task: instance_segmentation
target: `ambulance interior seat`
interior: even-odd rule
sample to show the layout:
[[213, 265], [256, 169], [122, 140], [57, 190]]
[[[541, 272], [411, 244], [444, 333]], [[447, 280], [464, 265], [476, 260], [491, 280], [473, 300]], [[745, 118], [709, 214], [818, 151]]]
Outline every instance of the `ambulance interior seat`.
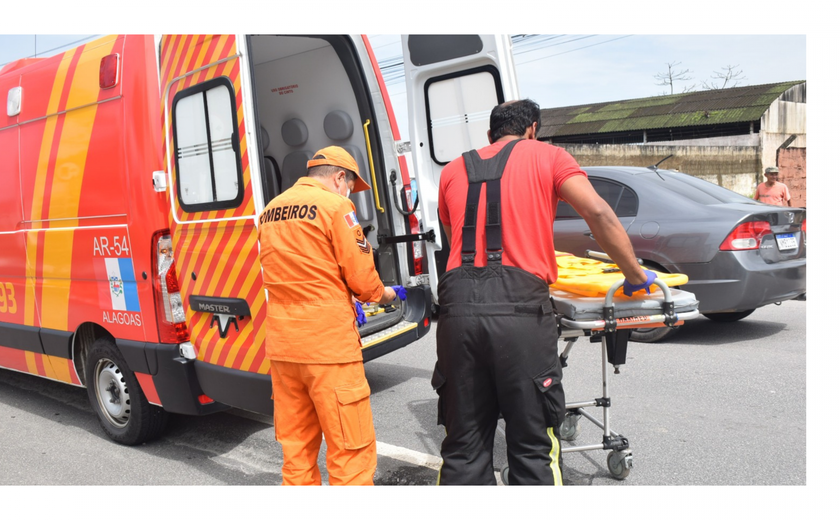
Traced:
[[[272, 156], [264, 155], [264, 175], [266, 184], [264, 192], [265, 203], [267, 204], [280, 193], [281, 181], [281, 171], [276, 161]], [[261, 126], [262, 149], [265, 155], [268, 151], [270, 140], [268, 132]]]
[[[359, 168], [358, 174], [371, 186], [370, 176], [367, 171], [367, 159], [358, 147], [349, 143], [349, 139], [353, 136], [353, 120], [345, 111], [335, 110], [326, 115], [324, 121], [324, 130], [328, 138], [346, 150], [355, 160]], [[357, 193], [353, 193], [350, 197], [356, 207], [356, 214], [363, 228], [374, 220], [373, 193], [368, 190]]]
[[[314, 152], [302, 148], [294, 150], [285, 156], [283, 161], [281, 170], [283, 173], [282, 182], [283, 180], [282, 190], [290, 188], [300, 178], [306, 176], [307, 172], [307, 161], [312, 158]], [[293, 118], [285, 122], [281, 128], [281, 133], [283, 140], [289, 147], [296, 148], [302, 147], [307, 141], [309, 136], [307, 127], [303, 121], [297, 118]]]

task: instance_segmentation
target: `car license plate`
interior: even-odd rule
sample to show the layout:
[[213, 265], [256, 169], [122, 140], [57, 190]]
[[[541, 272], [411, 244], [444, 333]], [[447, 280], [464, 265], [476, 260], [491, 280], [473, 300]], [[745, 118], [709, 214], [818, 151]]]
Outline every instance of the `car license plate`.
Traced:
[[778, 234], [775, 236], [779, 250], [785, 250], [796, 249], [798, 245], [797, 243], [797, 239], [794, 234]]

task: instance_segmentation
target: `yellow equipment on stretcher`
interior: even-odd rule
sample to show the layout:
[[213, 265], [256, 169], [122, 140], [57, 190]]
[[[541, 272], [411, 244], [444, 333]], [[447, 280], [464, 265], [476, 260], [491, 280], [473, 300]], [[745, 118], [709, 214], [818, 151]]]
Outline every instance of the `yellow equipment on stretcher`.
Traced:
[[[577, 257], [569, 253], [555, 251], [558, 274], [557, 281], [549, 286], [574, 294], [591, 297], [605, 296], [612, 285], [619, 280], [623, 280], [624, 276], [616, 264], [608, 263], [594, 259]], [[688, 277], [683, 274], [662, 273], [653, 271], [661, 281], [670, 287], [683, 285], [688, 282]], [[628, 298], [620, 291], [616, 294], [616, 298]], [[651, 285], [651, 291], [660, 290], [656, 285]]]

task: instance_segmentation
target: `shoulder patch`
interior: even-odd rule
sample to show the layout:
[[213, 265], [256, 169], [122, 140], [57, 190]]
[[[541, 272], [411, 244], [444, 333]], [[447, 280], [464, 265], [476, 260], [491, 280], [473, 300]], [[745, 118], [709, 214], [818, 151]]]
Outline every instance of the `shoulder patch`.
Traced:
[[344, 219], [347, 224], [349, 228], [353, 228], [354, 226], [358, 226], [360, 225], [358, 220], [354, 211], [351, 211], [351, 212], [345, 215], [344, 214]]

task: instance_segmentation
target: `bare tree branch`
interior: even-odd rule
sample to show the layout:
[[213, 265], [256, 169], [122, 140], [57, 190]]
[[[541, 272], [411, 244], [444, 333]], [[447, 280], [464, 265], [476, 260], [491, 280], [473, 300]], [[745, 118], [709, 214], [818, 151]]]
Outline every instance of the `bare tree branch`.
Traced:
[[[666, 86], [670, 88], [670, 94], [674, 94], [674, 88], [675, 82], [682, 81], [688, 81], [694, 78], [688, 75], [693, 71], [688, 69], [678, 70], [674, 68], [681, 64], [681, 62], [672, 62], [670, 63], [666, 63], [668, 70], [665, 72], [655, 74], [654, 78], [658, 81], [655, 85]], [[684, 93], [694, 89], [694, 85], [683, 90]], [[669, 94], [666, 92], [662, 94]]]
[[[728, 65], [713, 73], [710, 82], [703, 81], [703, 88], [709, 90], [715, 90], [734, 87], [738, 86], [744, 81], [748, 79], [743, 74], [743, 70], [736, 70], [740, 65]], [[720, 84], [713, 80], [723, 80]]]

